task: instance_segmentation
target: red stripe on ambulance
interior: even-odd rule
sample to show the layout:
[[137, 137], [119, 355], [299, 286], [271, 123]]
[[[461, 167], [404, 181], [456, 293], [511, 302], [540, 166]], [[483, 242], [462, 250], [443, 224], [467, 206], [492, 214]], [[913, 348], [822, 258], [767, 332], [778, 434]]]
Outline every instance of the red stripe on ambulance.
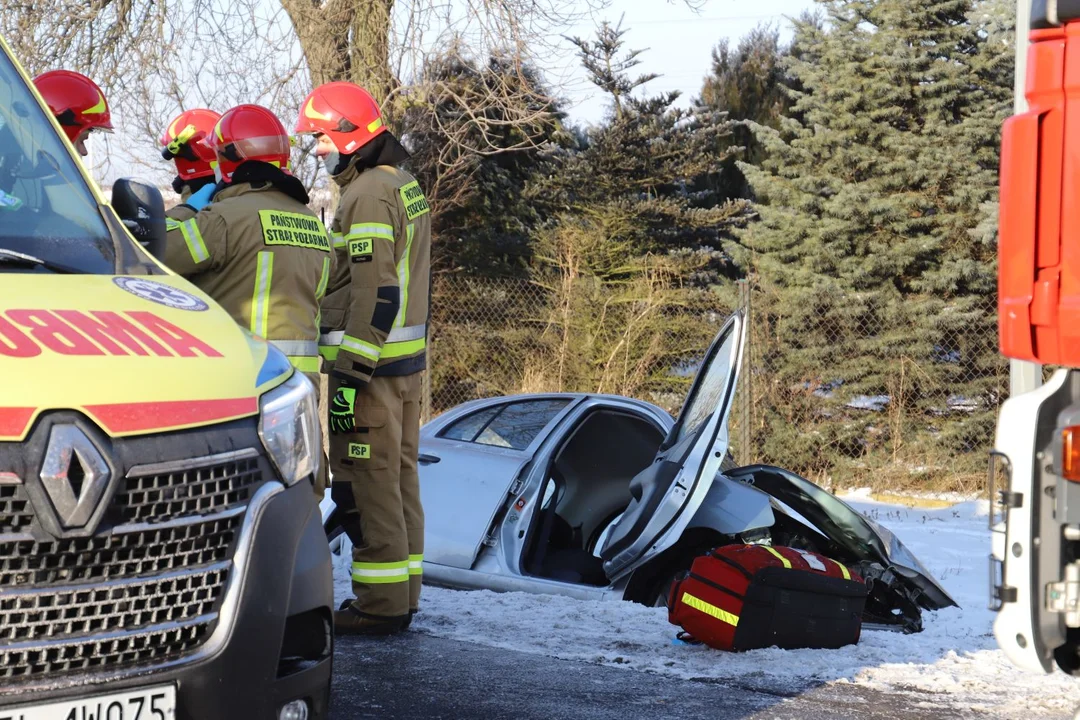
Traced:
[[111, 434], [120, 434], [149, 431], [163, 428], [202, 424], [251, 415], [258, 411], [257, 399], [252, 397], [219, 400], [177, 401], [111, 404], [85, 406], [86, 411], [95, 417], [102, 427]]
[[30, 421], [34, 414], [36, 408], [16, 407], [0, 407], [0, 437], [22, 437]]
[[0, 356], [19, 358], [37, 357], [45, 349], [57, 354], [72, 356], [119, 356], [196, 357], [221, 358], [222, 353], [179, 327], [148, 311], [129, 311], [125, 312], [28, 309], [0, 310]]

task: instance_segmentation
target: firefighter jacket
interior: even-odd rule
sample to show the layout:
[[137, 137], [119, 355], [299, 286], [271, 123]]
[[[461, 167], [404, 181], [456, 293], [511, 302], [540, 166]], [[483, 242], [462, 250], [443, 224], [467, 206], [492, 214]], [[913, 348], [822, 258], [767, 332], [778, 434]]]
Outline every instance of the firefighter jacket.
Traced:
[[425, 369], [430, 287], [431, 216], [429, 206], [415, 178], [401, 169], [384, 164], [364, 170], [355, 162], [333, 179], [341, 186], [341, 198], [331, 229], [338, 263], [322, 306], [321, 351], [326, 362], [326, 371], [348, 384], [361, 385], [374, 376], [405, 376]]
[[319, 369], [318, 349], [319, 305], [327, 287], [335, 262], [329, 235], [315, 214], [307, 208], [308, 196], [300, 181], [265, 163], [249, 162], [238, 167], [231, 184], [225, 185], [215, 193], [212, 204], [196, 214], [190, 206], [180, 205], [169, 211], [165, 264], [209, 294], [242, 326], [279, 348], [301, 372], [317, 373]]

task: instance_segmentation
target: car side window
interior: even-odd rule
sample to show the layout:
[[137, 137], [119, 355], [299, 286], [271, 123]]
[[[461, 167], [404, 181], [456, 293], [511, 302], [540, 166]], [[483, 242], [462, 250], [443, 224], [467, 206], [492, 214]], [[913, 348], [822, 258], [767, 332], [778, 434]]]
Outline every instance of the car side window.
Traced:
[[493, 407], [473, 413], [453, 423], [441, 433], [440, 437], [451, 440], [459, 440], [469, 442], [473, 442], [477, 436], [488, 424], [500, 410], [500, 407]]
[[510, 403], [478, 411], [453, 423], [440, 434], [441, 438], [520, 450], [526, 449], [540, 433], [569, 403], [569, 399], [545, 399]]
[[700, 381], [693, 389], [680, 415], [675, 438], [677, 442], [698, 432], [718, 409], [723, 399], [735, 361], [734, 350], [738, 339], [733, 327], [715, 350], [713, 354], [705, 360], [705, 364], [699, 371]]

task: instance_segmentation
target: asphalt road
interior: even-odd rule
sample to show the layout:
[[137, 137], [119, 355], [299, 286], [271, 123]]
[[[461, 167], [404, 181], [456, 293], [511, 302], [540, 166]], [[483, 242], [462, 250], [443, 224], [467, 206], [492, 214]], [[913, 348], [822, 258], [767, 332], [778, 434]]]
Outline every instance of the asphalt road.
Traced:
[[527, 718], [550, 720], [667, 720], [848, 720], [939, 720], [978, 716], [936, 706], [932, 695], [886, 694], [855, 686], [830, 686], [779, 688], [756, 685], [751, 677], [729, 683], [682, 681], [654, 675], [492, 648], [414, 633], [398, 637], [378, 639], [344, 637], [336, 641], [331, 720], [351, 720], [361, 718], [408, 718], [505, 720]]

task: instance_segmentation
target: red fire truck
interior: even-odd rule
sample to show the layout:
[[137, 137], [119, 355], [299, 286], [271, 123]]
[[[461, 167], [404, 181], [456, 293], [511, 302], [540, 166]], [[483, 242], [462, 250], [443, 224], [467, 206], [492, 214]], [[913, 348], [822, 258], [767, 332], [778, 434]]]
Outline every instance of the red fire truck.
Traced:
[[1017, 53], [1017, 113], [1007, 121], [1003, 130], [1000, 174], [999, 301], [1000, 347], [1012, 363], [1012, 394], [1001, 409], [991, 464], [992, 528], [991, 591], [997, 641], [1013, 662], [1032, 671], [1051, 672], [1055, 667], [1080, 675], [1080, 209], [1072, 203], [1080, 197], [1080, 0], [1021, 0], [1018, 10]]

